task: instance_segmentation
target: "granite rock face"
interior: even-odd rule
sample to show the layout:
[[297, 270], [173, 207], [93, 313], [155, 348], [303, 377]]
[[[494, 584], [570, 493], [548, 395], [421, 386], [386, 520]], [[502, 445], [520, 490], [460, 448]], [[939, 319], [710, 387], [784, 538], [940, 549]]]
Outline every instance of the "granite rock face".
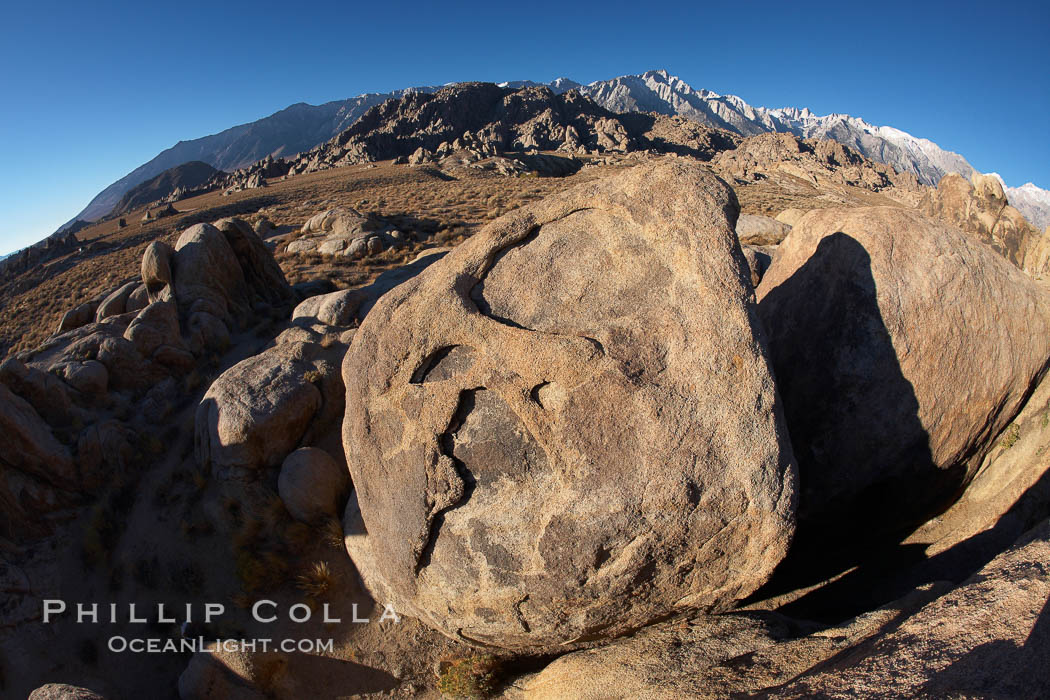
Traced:
[[973, 237], [904, 209], [876, 207], [810, 211], [784, 240], [758, 288], [759, 314], [768, 335], [774, 370], [801, 473], [800, 519], [821, 522], [829, 534], [908, 530], [950, 502], [973, 477], [995, 439], [1020, 410], [1032, 385], [1045, 372], [1050, 354], [1050, 298], [1023, 273]]
[[381, 298], [360, 327], [343, 363], [347, 397], [343, 440], [356, 491], [345, 516], [348, 549], [373, 594], [455, 638], [520, 650], [543, 650], [615, 636], [681, 609], [723, 609], [761, 585], [785, 553], [794, 530], [795, 468], [753, 303], [749, 272], [733, 231], [738, 209], [733, 192], [701, 166], [676, 159], [664, 159], [604, 181], [584, 185], [502, 217], [419, 275]]

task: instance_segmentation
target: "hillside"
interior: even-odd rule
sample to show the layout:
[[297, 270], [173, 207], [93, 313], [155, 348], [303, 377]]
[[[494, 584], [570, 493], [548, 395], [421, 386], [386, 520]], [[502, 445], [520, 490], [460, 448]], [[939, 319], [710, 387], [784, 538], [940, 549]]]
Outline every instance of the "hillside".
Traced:
[[192, 161], [169, 169], [157, 176], [128, 190], [123, 196], [110, 213], [114, 215], [119, 215], [168, 197], [180, 190], [186, 190], [198, 187], [223, 172], [201, 161]]
[[369, 107], [409, 91], [437, 89], [421, 87], [380, 94], [368, 94], [320, 105], [295, 104], [259, 120], [232, 127], [216, 134], [185, 141], [180, 141], [110, 185], [93, 198], [77, 218], [95, 220], [109, 213], [129, 189], [173, 167], [192, 161], [202, 161], [220, 170], [229, 171], [242, 167], [270, 155], [291, 155], [313, 147], [337, 134], [358, 119]]
[[[612, 112], [650, 112], [681, 116], [703, 125], [746, 136], [770, 132], [787, 132], [803, 138], [834, 139], [873, 160], [915, 175], [923, 184], [935, 185], [945, 173], [956, 172], [968, 177], [975, 171], [961, 155], [944, 150], [935, 143], [888, 126], [875, 126], [859, 118], [841, 114], [818, 116], [805, 109], [791, 107], [775, 109], [751, 106], [739, 97], [694, 88], [662, 69], [583, 85], [564, 77], [545, 84], [526, 80], [501, 83], [505, 88], [546, 87], [558, 95], [575, 89]], [[319, 105], [296, 104], [260, 120], [237, 126], [210, 136], [179, 142], [100, 192], [77, 217], [94, 220], [109, 213], [128, 189], [182, 163], [198, 160], [225, 171], [240, 169], [269, 155], [287, 157], [313, 149], [351, 127], [369, 108], [411, 93], [433, 93], [441, 88], [425, 85], [387, 93], [372, 93]]]

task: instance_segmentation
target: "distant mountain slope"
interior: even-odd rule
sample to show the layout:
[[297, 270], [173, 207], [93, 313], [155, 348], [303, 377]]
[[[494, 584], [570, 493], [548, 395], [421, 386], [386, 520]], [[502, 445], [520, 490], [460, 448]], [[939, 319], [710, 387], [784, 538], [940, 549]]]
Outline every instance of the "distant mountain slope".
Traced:
[[177, 189], [191, 189], [201, 185], [223, 172], [202, 161], [192, 161], [168, 169], [159, 175], [128, 190], [112, 210], [113, 214], [118, 215], [162, 199], [172, 194]]
[[[739, 97], [694, 88], [666, 71], [658, 70], [584, 85], [563, 77], [545, 84], [526, 80], [500, 84], [512, 88], [544, 86], [559, 94], [575, 89], [612, 112], [654, 112], [685, 117], [702, 125], [724, 129], [745, 136], [771, 132], [787, 132], [803, 138], [833, 139], [870, 158], [916, 176], [923, 184], [934, 185], [949, 171], [969, 176], [975, 171], [963, 156], [943, 149], [932, 141], [916, 137], [893, 127], [872, 125], [859, 118], [843, 114], [815, 115], [807, 109], [753, 107]], [[331, 139], [356, 122], [371, 107], [412, 92], [432, 94], [441, 88], [428, 86], [383, 93], [373, 93], [317, 106], [298, 103], [256, 122], [240, 125], [216, 134], [176, 144], [100, 192], [77, 217], [91, 221], [109, 213], [127, 190], [177, 165], [197, 159], [227, 172], [245, 166], [269, 155], [288, 156], [308, 151]], [[1042, 197], [1027, 185], [1023, 188], [1009, 188], [1012, 204], [1043, 222]]]
[[1050, 227], [1050, 191], [1044, 190], [1031, 183], [1027, 183], [1019, 187], [1008, 187], [1000, 176], [996, 173], [990, 173], [1002, 183], [1010, 204], [1017, 209], [1034, 225], [1041, 230]]
[[831, 139], [850, 147], [871, 159], [888, 164], [901, 172], [911, 172], [924, 184], [935, 185], [946, 172], [956, 172], [968, 176], [975, 170], [962, 156], [942, 149], [931, 141], [918, 138], [892, 127], [874, 126], [861, 119], [842, 114], [816, 116], [807, 109], [753, 107], [739, 97], [694, 89], [679, 78], [661, 70], [592, 83], [578, 89], [612, 112], [653, 111], [665, 114], [677, 114], [709, 126], [726, 129], [747, 136], [767, 132], [789, 132], [801, 137]]
[[433, 92], [438, 87], [418, 87], [387, 93], [371, 93], [340, 101], [335, 101], [316, 106], [298, 103], [257, 121], [232, 127], [217, 134], [178, 143], [113, 183], [93, 198], [77, 218], [95, 220], [109, 214], [127, 191], [171, 168], [192, 161], [201, 161], [220, 170], [231, 171], [269, 156], [290, 156], [325, 142], [351, 125], [370, 107], [409, 92]]

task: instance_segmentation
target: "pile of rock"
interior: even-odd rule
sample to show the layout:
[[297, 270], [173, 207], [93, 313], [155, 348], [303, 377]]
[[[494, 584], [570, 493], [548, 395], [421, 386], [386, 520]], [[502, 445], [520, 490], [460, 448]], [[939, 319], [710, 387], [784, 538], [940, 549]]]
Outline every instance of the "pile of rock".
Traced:
[[132, 421], [162, 422], [180, 397], [179, 378], [192, 370], [203, 357], [229, 348], [233, 336], [256, 318], [287, 314], [295, 297], [271, 254], [244, 220], [225, 219], [214, 224], [199, 224], [184, 231], [174, 247], [158, 240], [148, 246], [143, 256], [140, 277], [65, 314], [57, 333], [38, 349], [6, 362], [0, 370], [0, 408], [7, 433], [20, 436], [17, 449], [1, 459], [0, 499], [4, 506], [0, 529], [5, 535], [15, 528], [35, 535], [49, 531], [46, 515], [73, 503], [79, 495], [125, 468], [128, 428], [120, 421], [107, 419], [101, 407], [124, 406]]
[[789, 176], [818, 188], [849, 186], [882, 193], [901, 203], [911, 205], [918, 201], [925, 189], [911, 173], [898, 173], [892, 167], [866, 159], [857, 152], [831, 140], [801, 139], [788, 133], [769, 133], [744, 139], [735, 149], [722, 152], [713, 159], [712, 166], [717, 173], [729, 181], [744, 184], [754, 183], [773, 176]]
[[349, 207], [336, 207], [313, 216], [303, 226], [298, 237], [287, 244], [285, 250], [290, 253], [314, 253], [359, 258], [378, 253], [389, 248], [404, 245], [408, 240], [408, 235], [377, 217], [363, 214]]
[[1034, 273], [1042, 273], [1047, 270], [1037, 262], [1038, 253], [1029, 257], [1028, 253], [1042, 237], [1020, 212], [1009, 205], [1000, 180], [993, 176], [975, 173], [970, 180], [956, 173], [950, 173], [942, 178], [936, 189], [927, 189], [918, 209], [927, 216], [940, 219], [973, 234], [1015, 264]]

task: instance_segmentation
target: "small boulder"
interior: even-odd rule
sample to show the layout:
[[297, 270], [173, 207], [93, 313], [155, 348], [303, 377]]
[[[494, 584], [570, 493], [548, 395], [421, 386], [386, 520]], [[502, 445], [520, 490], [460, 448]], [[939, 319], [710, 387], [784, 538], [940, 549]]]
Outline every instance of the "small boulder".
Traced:
[[132, 281], [123, 285], [111, 293], [100, 303], [96, 312], [96, 323], [108, 318], [126, 313], [126, 303], [128, 298], [131, 294], [140, 284], [136, 281]]
[[76, 361], [64, 362], [48, 369], [61, 378], [70, 386], [78, 391], [87, 394], [97, 395], [106, 393], [108, 382], [108, 372], [103, 364], [95, 360], [88, 360], [84, 361]]
[[292, 316], [292, 322], [318, 322], [332, 326], [350, 326], [356, 319], [356, 312], [366, 296], [364, 292], [357, 290], [343, 290], [311, 297], [301, 302], [294, 310]]
[[790, 232], [791, 226], [774, 219], [764, 216], [745, 214], [741, 214], [737, 221], [736, 232], [741, 244], [748, 244], [762, 246], [769, 246], [778, 245]]
[[141, 264], [141, 273], [142, 281], [146, 288], [150, 301], [156, 301], [169, 300], [173, 298], [173, 291], [171, 287], [173, 280], [171, 265], [174, 249], [164, 241], [154, 241], [147, 246], [144, 252]]
[[349, 486], [349, 474], [345, 466], [341, 465], [324, 450], [312, 447], [305, 447], [294, 451], [284, 460], [278, 479], [278, 492], [290, 514], [301, 522], [312, 524], [331, 518], [339, 519]]
[[337, 404], [331, 394], [340, 392], [326, 384], [326, 375], [338, 375], [338, 369], [320, 359], [325, 350], [316, 344], [291, 342], [277, 345], [228, 369], [209, 388], [196, 412], [196, 451], [198, 463], [204, 466], [214, 465], [220, 472], [232, 469], [247, 470], [279, 466], [288, 454], [298, 447], [324, 404], [331, 411], [342, 410], [341, 400]]
[[99, 298], [91, 301], [81, 304], [65, 313], [60, 322], [55, 334], [59, 334], [82, 327], [94, 321], [98, 307], [100, 303]]
[[28, 696], [28, 700], [106, 700], [103, 696], [91, 690], [81, 687], [66, 684], [56, 683], [48, 683], [32, 691]]

